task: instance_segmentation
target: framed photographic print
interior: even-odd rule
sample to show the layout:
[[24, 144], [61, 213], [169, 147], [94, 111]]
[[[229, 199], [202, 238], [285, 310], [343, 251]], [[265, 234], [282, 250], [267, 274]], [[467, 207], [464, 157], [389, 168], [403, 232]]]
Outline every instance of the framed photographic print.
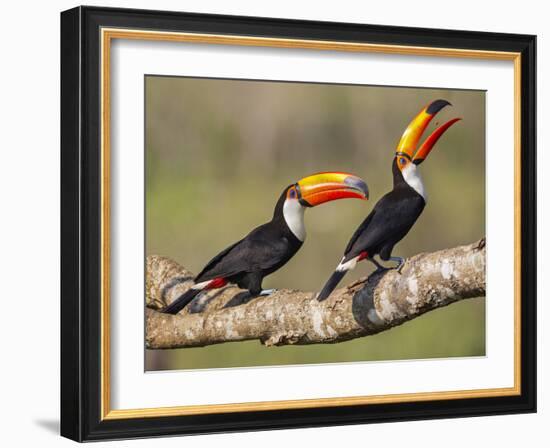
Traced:
[[61, 434], [79, 441], [530, 412], [536, 411], [535, 36], [88, 7], [80, 7], [61, 13], [62, 326]]

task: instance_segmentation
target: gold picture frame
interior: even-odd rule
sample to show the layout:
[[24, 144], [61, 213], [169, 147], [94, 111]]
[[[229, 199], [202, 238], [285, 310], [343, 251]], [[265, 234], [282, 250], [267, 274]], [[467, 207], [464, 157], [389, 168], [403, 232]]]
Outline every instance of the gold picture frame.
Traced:
[[[177, 20], [177, 13], [140, 12], [141, 24], [155, 19], [155, 30], [132, 24], [132, 14], [119, 10], [115, 12], [98, 8], [79, 8], [65, 12], [62, 16], [66, 37], [75, 33], [82, 39], [92, 40], [98, 51], [94, 60], [97, 64], [99, 79], [97, 95], [100, 120], [98, 132], [99, 156], [97, 187], [99, 196], [99, 248], [97, 261], [99, 304], [98, 346], [99, 362], [98, 367], [99, 405], [84, 411], [89, 421], [96, 421], [96, 426], [87, 425], [87, 434], [83, 433], [83, 420], [76, 423], [62, 409], [62, 434], [78, 440], [105, 438], [132, 437], [134, 433], [128, 427], [129, 422], [145, 419], [150, 422], [146, 434], [183, 433], [202, 432], [200, 423], [190, 429], [183, 424], [181, 432], [173, 429], [164, 432], [158, 421], [167, 418], [179, 419], [191, 416], [219, 415], [327, 408], [327, 412], [337, 412], [338, 408], [360, 407], [404, 403], [425, 403], [444, 402], [447, 407], [455, 400], [486, 399], [507, 400], [510, 408], [533, 401], [532, 387], [525, 388], [526, 381], [532, 382], [533, 371], [525, 372], [525, 363], [533, 362], [531, 350], [525, 351], [525, 322], [532, 322], [533, 316], [527, 316], [524, 303], [525, 299], [525, 259], [534, 264], [532, 247], [525, 244], [524, 232], [533, 230], [521, 228], [527, 214], [532, 213], [532, 198], [525, 197], [525, 186], [533, 182], [524, 175], [534, 162], [524, 155], [535, 150], [527, 135], [522, 135], [532, 124], [532, 104], [529, 94], [533, 74], [530, 70], [533, 57], [533, 37], [510, 35], [501, 39], [502, 49], [488, 49], [491, 43], [487, 36], [476, 36], [478, 48], [456, 46], [466, 37], [457, 32], [448, 32], [447, 36], [439, 39], [440, 45], [393, 43], [388, 30], [377, 30], [383, 38], [385, 33], [387, 42], [369, 41], [368, 27], [364, 25], [366, 34], [365, 42], [314, 38], [263, 36], [249, 35], [244, 28], [242, 35], [219, 32], [199, 32], [193, 27], [193, 20], [180, 15], [182, 28], [190, 27], [190, 31], [173, 31], [167, 23], [165, 29], [157, 29], [162, 20]], [[515, 284], [514, 291], [514, 387], [439, 392], [276, 401], [131, 409], [111, 409], [110, 291], [110, 260], [111, 235], [110, 222], [111, 196], [111, 49], [113, 41], [122, 39], [130, 40], [196, 43], [214, 45], [229, 45], [354, 52], [511, 61], [514, 67], [514, 152], [515, 156], [514, 231]], [[82, 70], [82, 47], [67, 49], [64, 80]], [[82, 399], [73, 397], [76, 386], [71, 381], [71, 387], [66, 387], [65, 398], [69, 393], [83, 410], [87, 406]], [[67, 369], [79, 361], [67, 355], [63, 362]], [[67, 316], [84, 311], [65, 304]], [[334, 32], [338, 31], [338, 24], [318, 25]], [[85, 126], [85, 117], [80, 117], [81, 123], [67, 123], [66, 127]], [[84, 22], [93, 25], [94, 34], [78, 25]], [[281, 26], [293, 28], [299, 30], [300, 24], [281, 22]], [[438, 40], [428, 29], [422, 31], [437, 44]], [[73, 242], [67, 242], [67, 253], [82, 249], [68, 248]], [[76, 94], [80, 99], [82, 85], [79, 85]], [[67, 354], [83, 349], [71, 347]], [[76, 211], [71, 209], [65, 212], [67, 217]], [[73, 85], [66, 95], [75, 93]], [[68, 317], [64, 317], [64, 325], [72, 325], [67, 322]], [[75, 300], [66, 296], [63, 301]], [[257, 19], [259, 24], [267, 19]], [[82, 385], [82, 376], [77, 381]], [[203, 16], [208, 23], [209, 16]], [[69, 151], [66, 146], [61, 151]], [[80, 60], [74, 58], [78, 53]]]

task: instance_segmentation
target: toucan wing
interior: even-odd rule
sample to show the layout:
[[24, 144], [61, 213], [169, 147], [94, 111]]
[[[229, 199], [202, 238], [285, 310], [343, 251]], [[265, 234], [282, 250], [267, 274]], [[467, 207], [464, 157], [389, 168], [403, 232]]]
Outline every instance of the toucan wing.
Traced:
[[349, 253], [353, 251], [354, 246], [355, 246], [357, 241], [366, 230], [373, 218], [377, 210], [373, 209], [369, 215], [365, 219], [357, 229], [352, 236], [345, 250], [344, 254], [345, 256]]
[[195, 279], [197, 283], [220, 277], [226, 278], [243, 273], [262, 271], [268, 271], [281, 264], [288, 254], [289, 244], [288, 240], [283, 237], [275, 237], [269, 230], [266, 225], [257, 228], [244, 238], [221, 252], [212, 259]]
[[396, 195], [392, 192], [384, 196], [376, 205], [373, 210], [357, 230], [348, 244], [344, 257], [344, 262], [351, 260], [363, 252], [382, 247], [388, 241], [402, 238], [408, 231], [414, 223], [420, 214], [425, 204], [423, 200], [420, 196], [416, 197], [405, 196], [401, 197]]
[[222, 251], [210, 260], [207, 264], [202, 270], [195, 278], [195, 282], [198, 283], [204, 281], [211, 279], [216, 277], [207, 275], [214, 271], [216, 267], [233, 248], [238, 245], [242, 243], [243, 240], [239, 240]]

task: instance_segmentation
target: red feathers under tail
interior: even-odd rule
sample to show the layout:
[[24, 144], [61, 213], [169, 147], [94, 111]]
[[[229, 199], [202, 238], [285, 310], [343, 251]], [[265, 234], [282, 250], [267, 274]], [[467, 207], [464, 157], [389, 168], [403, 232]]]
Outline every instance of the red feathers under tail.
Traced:
[[221, 288], [227, 284], [227, 280], [221, 277], [212, 280], [207, 284], [203, 287], [199, 289], [190, 289], [183, 294], [174, 301], [165, 307], [160, 311], [163, 313], [172, 314], [176, 314], [180, 311], [192, 301], [197, 295], [203, 291], [213, 289]]

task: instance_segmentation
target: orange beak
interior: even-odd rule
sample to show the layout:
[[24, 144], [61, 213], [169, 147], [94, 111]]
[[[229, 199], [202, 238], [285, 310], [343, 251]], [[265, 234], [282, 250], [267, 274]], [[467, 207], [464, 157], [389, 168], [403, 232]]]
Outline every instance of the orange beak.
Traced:
[[435, 144], [447, 129], [461, 119], [456, 118], [449, 121], [438, 128], [429, 136], [417, 151], [416, 150], [418, 144], [424, 132], [431, 121], [439, 111], [450, 104], [448, 101], [440, 99], [434, 101], [421, 110], [419, 114], [412, 120], [402, 136], [396, 151], [397, 154], [405, 155], [417, 165], [423, 162], [431, 151]]
[[313, 207], [330, 201], [347, 198], [354, 198], [363, 200], [367, 200], [369, 196], [368, 186], [364, 180], [350, 173], [338, 172], [324, 172], [305, 177], [296, 183], [300, 203], [304, 206], [309, 207]]

